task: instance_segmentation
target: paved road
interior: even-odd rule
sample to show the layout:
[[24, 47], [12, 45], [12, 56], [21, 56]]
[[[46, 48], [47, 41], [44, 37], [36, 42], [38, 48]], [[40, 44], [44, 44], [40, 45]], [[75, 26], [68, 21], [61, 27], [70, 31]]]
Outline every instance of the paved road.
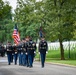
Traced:
[[32, 68], [28, 68], [23, 66], [15, 65], [12, 63], [11, 65], [7, 65], [7, 61], [6, 58], [0, 58], [0, 75], [76, 75], [76, 68], [75, 67], [63, 66], [52, 64], [45, 64], [45, 67], [43, 68], [41, 68], [40, 62], [34, 62], [34, 67]]

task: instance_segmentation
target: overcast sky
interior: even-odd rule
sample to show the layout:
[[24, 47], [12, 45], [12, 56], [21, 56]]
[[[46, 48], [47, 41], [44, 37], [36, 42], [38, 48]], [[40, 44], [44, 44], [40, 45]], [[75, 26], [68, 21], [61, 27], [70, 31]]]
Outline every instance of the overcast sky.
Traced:
[[[16, 7], [16, 4], [17, 0], [2, 0], [5, 1], [9, 1], [11, 6], [13, 7], [13, 11]], [[38, 0], [36, 1], [40, 1], [42, 0]]]
[[5, 1], [9, 1], [11, 6], [12, 6], [12, 7], [13, 12], [16, 7], [16, 4], [17, 0], [2, 0]]

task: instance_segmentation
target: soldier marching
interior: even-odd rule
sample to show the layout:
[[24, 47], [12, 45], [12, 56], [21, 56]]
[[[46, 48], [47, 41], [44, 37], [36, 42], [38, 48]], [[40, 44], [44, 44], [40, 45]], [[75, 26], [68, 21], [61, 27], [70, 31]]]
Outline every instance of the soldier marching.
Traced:
[[30, 68], [33, 67], [34, 56], [36, 52], [36, 44], [37, 43], [33, 42], [32, 38], [29, 38], [29, 41], [27, 47], [27, 52], [28, 56], [29, 66]]
[[39, 43], [39, 52], [41, 59], [41, 63], [43, 69], [45, 61], [47, 50], [48, 52], [48, 46], [47, 42], [46, 42], [44, 37], [42, 37], [40, 42]]
[[[20, 42], [16, 45], [17, 44], [12, 45], [9, 41], [7, 44], [6, 48], [8, 61], [8, 65], [12, 65], [11, 64], [13, 61], [16, 66], [18, 61], [19, 61], [19, 66], [25, 66], [31, 68], [33, 67], [33, 64], [36, 53], [37, 48], [36, 44], [37, 43], [33, 41], [31, 37], [25, 37], [27, 38], [23, 38], [22, 41], [18, 41]], [[41, 65], [42, 69], [44, 66], [46, 55], [46, 54], [48, 50], [48, 45], [46, 41], [45, 42], [45, 38], [42, 37], [39, 43], [39, 45], [38, 50], [40, 55], [41, 61]]]
[[12, 59], [13, 48], [11, 42], [8, 42], [6, 48], [8, 61], [8, 65], [11, 65]]

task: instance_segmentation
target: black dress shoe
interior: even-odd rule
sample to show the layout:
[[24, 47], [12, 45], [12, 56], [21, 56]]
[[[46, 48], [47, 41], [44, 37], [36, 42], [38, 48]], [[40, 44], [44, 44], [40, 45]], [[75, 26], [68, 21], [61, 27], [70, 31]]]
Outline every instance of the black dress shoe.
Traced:
[[11, 63], [7, 64], [10, 65], [10, 64]]
[[42, 68], [44, 68], [44, 65], [42, 65]]
[[29, 68], [32, 68], [34, 66], [29, 66]]

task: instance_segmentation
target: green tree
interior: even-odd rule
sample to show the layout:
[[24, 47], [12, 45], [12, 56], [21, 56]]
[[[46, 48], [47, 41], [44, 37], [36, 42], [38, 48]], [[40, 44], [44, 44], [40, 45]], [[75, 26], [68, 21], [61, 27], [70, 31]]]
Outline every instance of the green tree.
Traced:
[[[11, 32], [10, 32], [7, 34], [7, 29], [8, 31], [11, 31], [12, 29], [10, 29], [11, 28], [11, 23], [12, 23], [12, 12], [11, 12], [12, 7], [9, 5], [9, 2], [5, 2], [5, 3], [2, 0], [0, 0], [0, 41], [3, 42], [7, 41], [7, 36], [11, 34]], [[9, 24], [9, 27], [8, 27], [8, 24]], [[10, 27], [10, 28], [9, 27]], [[9, 37], [10, 37], [10, 36]], [[10, 40], [10, 39], [9, 39]]]
[[30, 35], [36, 39], [38, 37], [38, 33], [40, 25], [40, 23], [39, 20], [40, 22], [39, 17], [41, 16], [36, 16], [40, 14], [37, 14], [35, 6], [36, 0], [28, 0], [24, 1], [20, 0], [17, 0], [17, 7], [15, 11], [15, 21], [18, 23], [21, 34], [21, 38], [26, 36], [29, 35], [30, 37]]
[[35, 38], [37, 38], [38, 37], [39, 39], [38, 35], [39, 29], [41, 25], [45, 36], [48, 41], [55, 41], [59, 40], [60, 44], [61, 59], [63, 59], [61, 60], [65, 59], [64, 57], [64, 53], [63, 44], [62, 44], [64, 40], [69, 40], [73, 39], [74, 34], [73, 36], [74, 32], [75, 33], [74, 29], [75, 31], [75, 26], [76, 22], [75, 24], [76, 19], [75, 14], [76, 16], [76, 5], [75, 0], [42, 0], [37, 2], [36, 0], [24, 0], [26, 1], [21, 0], [17, 0], [17, 7], [15, 11], [15, 20], [18, 24], [20, 29], [21, 35], [21, 37], [25, 37], [26, 35], [30, 35]]
[[72, 31], [73, 33], [74, 28], [74, 24], [75, 18], [74, 19], [75, 11], [76, 10], [72, 10], [75, 8], [75, 3], [74, 2], [76, 1], [69, 0], [71, 1], [67, 0], [66, 1], [64, 0], [53, 0], [49, 1], [51, 0], [46, 0], [46, 6], [45, 4], [46, 8], [46, 11], [49, 6], [50, 8], [48, 10], [48, 14], [45, 15], [49, 18], [50, 21], [47, 20], [47, 26], [48, 24], [47, 29], [47, 34], [49, 30], [50, 33], [47, 35], [50, 35], [50, 38], [53, 40], [58, 40], [59, 38], [60, 45], [61, 55], [61, 59], [65, 59], [64, 56], [64, 51], [62, 43], [64, 40], [71, 40], [73, 36]]

